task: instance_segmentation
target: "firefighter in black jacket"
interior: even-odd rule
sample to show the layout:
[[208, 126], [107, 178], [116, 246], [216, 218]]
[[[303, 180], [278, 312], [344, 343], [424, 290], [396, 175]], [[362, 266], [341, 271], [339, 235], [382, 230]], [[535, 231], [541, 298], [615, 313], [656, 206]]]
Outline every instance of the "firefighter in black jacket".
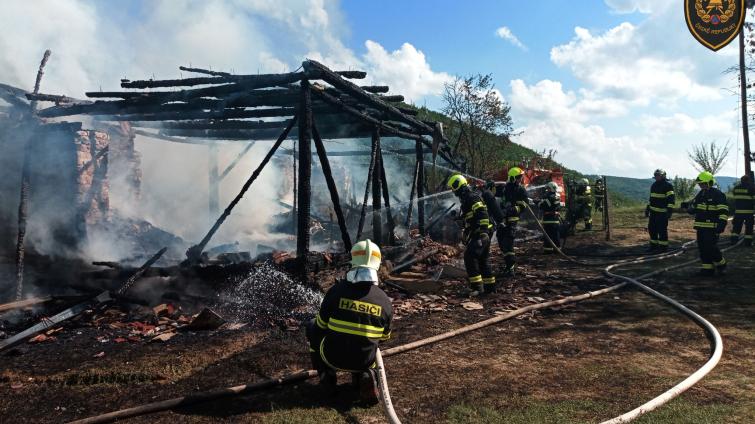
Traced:
[[548, 240], [549, 237], [556, 246], [560, 247], [560, 240], [559, 227], [560, 221], [559, 212], [561, 205], [557, 193], [558, 187], [555, 182], [549, 182], [546, 186], [546, 196], [539, 202], [538, 206], [543, 215], [542, 224], [548, 237], [543, 236], [544, 250], [545, 253], [553, 253], [555, 249]]
[[651, 186], [649, 202], [645, 210], [645, 216], [648, 217], [648, 230], [650, 237], [650, 249], [654, 252], [660, 252], [667, 251], [668, 247], [668, 221], [672, 214], [675, 201], [674, 187], [666, 178], [666, 172], [658, 168], [654, 173], [655, 182]]
[[375, 363], [376, 351], [380, 341], [389, 339], [391, 332], [391, 323], [393, 314], [391, 300], [378, 286], [378, 271], [381, 261], [381, 252], [377, 246], [368, 239], [357, 243], [351, 249], [351, 269], [346, 275], [346, 279], [339, 281], [325, 295], [318, 314], [309, 323], [306, 330], [312, 362], [320, 378], [320, 386], [327, 396], [334, 394], [336, 387], [336, 370], [352, 372], [352, 385], [358, 390], [363, 401], [370, 404], [378, 403]]
[[717, 245], [719, 237], [726, 227], [728, 215], [728, 207], [725, 194], [713, 186], [715, 182], [713, 175], [706, 171], [699, 174], [696, 180], [701, 190], [695, 197], [688, 207], [688, 213], [694, 215], [694, 227], [697, 231], [697, 243], [701, 260], [701, 274], [712, 275], [717, 271], [722, 272], [726, 269], [726, 261]]
[[508, 181], [503, 188], [497, 190], [496, 196], [502, 198], [501, 202], [503, 213], [505, 217], [505, 222], [499, 222], [497, 229], [497, 236], [500, 249], [504, 257], [505, 265], [504, 274], [513, 275], [516, 263], [514, 249], [514, 240], [520, 214], [528, 207], [528, 199], [526, 190], [521, 184], [522, 177], [524, 173], [519, 167], [512, 167], [508, 172]]
[[741, 177], [740, 183], [733, 188], [734, 206], [735, 206], [731, 237], [732, 244], [736, 242], [743, 226], [745, 227], [744, 246], [752, 246], [753, 238], [753, 228], [755, 208], [755, 186], [748, 175]]
[[479, 194], [471, 189], [465, 178], [459, 174], [449, 177], [447, 185], [461, 201], [461, 217], [464, 223], [463, 240], [466, 247], [464, 258], [470, 289], [477, 292], [482, 288], [485, 293], [493, 293], [496, 288], [496, 282], [489, 263], [490, 235], [492, 229], [486, 205]]

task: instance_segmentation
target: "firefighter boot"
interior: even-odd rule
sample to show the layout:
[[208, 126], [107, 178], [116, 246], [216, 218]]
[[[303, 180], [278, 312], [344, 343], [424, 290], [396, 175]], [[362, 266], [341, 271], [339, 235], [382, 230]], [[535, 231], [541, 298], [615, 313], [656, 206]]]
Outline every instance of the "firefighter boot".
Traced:
[[725, 259], [723, 259], [719, 262], [715, 263], [715, 268], [717, 273], [720, 274], [725, 274], [726, 270], [727, 264]]
[[327, 398], [335, 395], [337, 390], [337, 378], [336, 371], [330, 368], [327, 368], [322, 370], [318, 370], [319, 384], [319, 389], [322, 396]]
[[505, 276], [509, 276], [513, 277], [515, 274], [516, 263], [513, 255], [509, 255], [505, 257], [505, 265], [504, 269], [502, 273]]
[[372, 368], [364, 372], [353, 374], [358, 381], [358, 385], [360, 400], [367, 405], [376, 405], [378, 402], [378, 395], [379, 395], [377, 383], [377, 370]]

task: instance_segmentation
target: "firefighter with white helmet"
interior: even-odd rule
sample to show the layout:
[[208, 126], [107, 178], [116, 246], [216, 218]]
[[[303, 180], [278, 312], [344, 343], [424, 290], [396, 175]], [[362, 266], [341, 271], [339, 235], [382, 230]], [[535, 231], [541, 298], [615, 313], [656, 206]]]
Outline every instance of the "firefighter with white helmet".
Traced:
[[388, 339], [391, 334], [391, 323], [393, 315], [391, 300], [378, 286], [378, 273], [381, 263], [381, 254], [379, 246], [368, 239], [358, 242], [351, 248], [351, 269], [346, 273], [346, 278], [338, 282], [326, 293], [316, 317], [309, 322], [306, 329], [312, 362], [320, 378], [320, 385], [326, 395], [333, 395], [337, 383], [336, 370], [352, 372], [352, 385], [359, 391], [363, 401], [370, 404], [377, 404], [377, 387], [375, 363], [375, 357], [379, 342]]
[[[593, 202], [592, 191], [589, 182], [586, 178], [583, 178], [578, 181], [575, 191], [575, 202], [576, 208], [574, 220], [582, 219], [584, 222], [585, 230], [592, 230], [592, 212]], [[576, 221], [572, 225], [576, 226]]]
[[553, 181], [546, 183], [546, 192], [544, 198], [537, 204], [542, 214], [542, 224], [548, 237], [544, 235], [543, 242], [544, 253], [553, 253], [555, 250], [548, 240], [549, 237], [556, 246], [560, 248], [560, 237], [559, 230], [560, 218], [559, 213], [561, 206], [558, 194], [558, 185]]

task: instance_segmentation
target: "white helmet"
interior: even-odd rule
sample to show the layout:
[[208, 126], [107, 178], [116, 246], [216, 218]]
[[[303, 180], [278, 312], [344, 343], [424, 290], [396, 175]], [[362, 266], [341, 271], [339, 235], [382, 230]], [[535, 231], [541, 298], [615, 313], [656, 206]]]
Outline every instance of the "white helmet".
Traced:
[[558, 190], [558, 186], [555, 182], [551, 181], [546, 184], [546, 188], [550, 191], [556, 193]]
[[351, 269], [347, 274], [347, 280], [353, 283], [362, 282], [372, 282], [374, 285], [378, 283], [377, 271], [379, 270], [381, 263], [381, 253], [379, 247], [369, 239], [358, 242], [354, 244], [351, 250]]

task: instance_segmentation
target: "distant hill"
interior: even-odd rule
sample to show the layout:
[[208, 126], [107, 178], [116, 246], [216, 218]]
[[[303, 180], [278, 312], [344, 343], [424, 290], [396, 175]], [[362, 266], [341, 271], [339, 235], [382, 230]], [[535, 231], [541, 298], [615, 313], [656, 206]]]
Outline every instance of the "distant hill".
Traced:
[[[653, 178], [635, 178], [623, 177], [607, 176], [607, 182], [610, 193], [617, 193], [626, 198], [632, 201], [645, 203], [647, 201], [650, 187], [653, 182]], [[733, 177], [720, 176], [722, 177], [715, 177], [721, 189], [726, 193], [732, 185], [736, 184], [740, 179]], [[591, 175], [587, 176], [591, 181], [594, 181], [597, 176]]]

